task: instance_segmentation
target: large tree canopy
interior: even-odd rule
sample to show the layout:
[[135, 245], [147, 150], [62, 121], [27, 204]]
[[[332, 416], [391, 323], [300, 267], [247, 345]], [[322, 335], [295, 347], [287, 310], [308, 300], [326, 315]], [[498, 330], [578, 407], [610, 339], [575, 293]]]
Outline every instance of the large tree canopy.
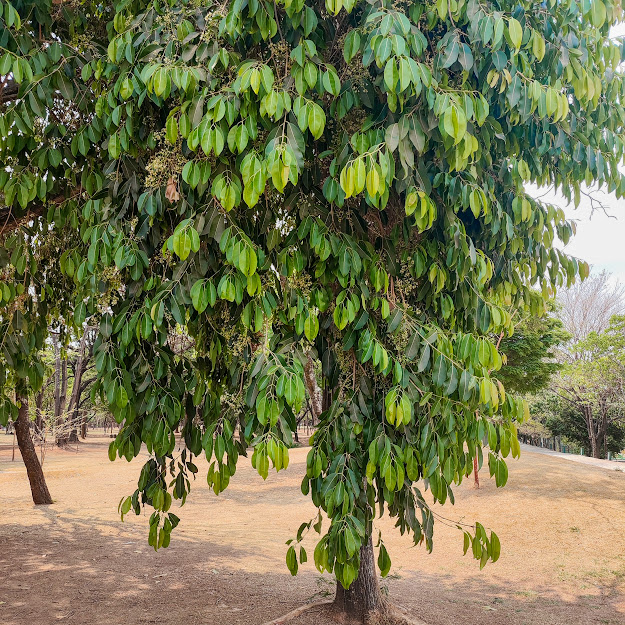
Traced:
[[[359, 571], [360, 549], [370, 538], [377, 505], [397, 519], [399, 529], [432, 548], [433, 513], [423, 488], [442, 504], [448, 500], [488, 438], [490, 469], [500, 487], [507, 480], [506, 456], [520, 453], [515, 429], [528, 408], [490, 375], [501, 367], [501, 357], [490, 337], [513, 332], [510, 307], [540, 313], [554, 289], [588, 273], [586, 265], [553, 246], [556, 238], [566, 243], [574, 231], [561, 210], [526, 195], [524, 183], [553, 187], [577, 202], [584, 184], [595, 182], [623, 197], [625, 179], [618, 169], [624, 146], [622, 43], [609, 37], [610, 26], [620, 20], [621, 5], [600, 0], [391, 2], [386, 0], [267, 1], [123, 0], [109, 4], [86, 1], [2, 0], [0, 72], [3, 83], [0, 134], [3, 253], [0, 292], [1, 359], [18, 379], [36, 384], [47, 305], [80, 327], [88, 317], [102, 318], [95, 353], [100, 391], [123, 426], [109, 453], [132, 459], [144, 443], [151, 453], [134, 495], [122, 502], [122, 513], [152, 505], [150, 544], [166, 546], [178, 519], [170, 510], [172, 498], [184, 501], [197, 468], [191, 458], [204, 452], [210, 463], [207, 480], [217, 494], [228, 486], [240, 454], [253, 447], [252, 463], [261, 475], [286, 467], [294, 419], [305, 399], [304, 364], [309, 353], [322, 362], [323, 413], [312, 443], [302, 489], [328, 517], [314, 554], [315, 564], [349, 586]], [[477, 523], [464, 542], [481, 562], [499, 557], [499, 541]], [[193, 337], [195, 350], [177, 354], [170, 337], [181, 330]], [[44, 264], [38, 262], [50, 236], [64, 242]], [[293, 573], [303, 553], [292, 544], [286, 559]], [[174, 430], [184, 419], [184, 450], [177, 452]], [[5, 384], [3, 418], [16, 411]], [[385, 574], [391, 563], [383, 548], [378, 562]]]

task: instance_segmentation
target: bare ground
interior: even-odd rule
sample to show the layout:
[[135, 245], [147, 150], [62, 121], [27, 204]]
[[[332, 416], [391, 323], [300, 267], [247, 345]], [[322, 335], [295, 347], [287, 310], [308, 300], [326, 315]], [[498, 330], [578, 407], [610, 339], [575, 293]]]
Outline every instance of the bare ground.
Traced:
[[[275, 618], [304, 603], [333, 596], [331, 577], [319, 575], [310, 561], [294, 579], [284, 564], [285, 540], [293, 536], [300, 523], [315, 515], [314, 507], [299, 491], [307, 449], [292, 449], [289, 469], [262, 481], [243, 457], [227, 491], [216, 498], [200, 476], [187, 504], [177, 513], [182, 519], [169, 548], [155, 553], [147, 544], [147, 516], [129, 516], [123, 524], [116, 513], [119, 499], [133, 490], [141, 463], [109, 462], [106, 456], [107, 439], [93, 435], [76, 450], [48, 452], [44, 467], [55, 504], [47, 507], [33, 507], [21, 458], [11, 463], [10, 437], [0, 433], [0, 624], [5, 625], [111, 625], [155, 623], [166, 625], [257, 625]], [[502, 559], [480, 571], [477, 563], [462, 555], [462, 538], [458, 531], [437, 521], [433, 555], [398, 535], [389, 519], [378, 521], [394, 564], [390, 576], [381, 583], [391, 600], [430, 625], [625, 625], [625, 474], [525, 450], [520, 461], [510, 461], [509, 485], [497, 491], [486, 470], [481, 473], [482, 488], [476, 492], [469, 480], [456, 489], [456, 505], [439, 510], [448, 518], [471, 523], [477, 520], [497, 531], [502, 543]], [[318, 608], [292, 621], [293, 625], [331, 625], [332, 621]], [[305, 543], [312, 561], [313, 537]]]

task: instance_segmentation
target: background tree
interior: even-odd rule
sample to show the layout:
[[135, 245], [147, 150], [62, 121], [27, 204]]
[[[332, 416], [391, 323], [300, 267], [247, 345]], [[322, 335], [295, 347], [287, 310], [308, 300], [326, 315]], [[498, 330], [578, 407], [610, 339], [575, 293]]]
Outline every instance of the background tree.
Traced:
[[[503, 332], [498, 339], [496, 345], [504, 356], [504, 365], [494, 376], [501, 381], [508, 392], [516, 392], [524, 395], [536, 393], [545, 388], [553, 374], [559, 370], [561, 366], [556, 360], [556, 355], [553, 348], [565, 342], [570, 336], [564, 331], [560, 320], [552, 316], [553, 308], [551, 303], [542, 315], [527, 314], [515, 324], [513, 335], [505, 338]], [[474, 457], [474, 486], [479, 489], [479, 475], [478, 458]], [[521, 431], [527, 432], [529, 428], [534, 435], [536, 428], [526, 420]]]
[[[68, 233], [48, 228], [43, 221], [25, 221], [13, 216], [12, 211], [5, 211], [3, 243], [0, 247], [0, 290], [2, 294], [0, 313], [1, 360], [0, 365], [0, 422], [6, 424], [11, 417], [16, 425], [16, 436], [29, 478], [34, 504], [50, 504], [52, 501], [31, 434], [28, 404], [29, 394], [37, 394], [41, 391], [45, 377], [44, 353], [47, 343], [49, 325], [53, 319], [61, 319], [68, 307], [68, 294], [74, 294], [72, 282], [59, 266], [59, 251], [66, 242]], [[54, 378], [55, 404], [60, 406], [64, 384], [61, 364], [55, 358]], [[19, 226], [18, 230], [9, 228], [10, 222]], [[42, 408], [38, 399], [35, 407]]]
[[618, 431], [625, 422], [625, 316], [614, 316], [606, 329], [602, 333], [591, 332], [586, 339], [573, 344], [569, 350], [577, 355], [574, 360], [566, 366], [554, 385], [555, 391], [575, 412], [586, 428], [586, 442], [593, 457], [606, 457], [608, 449], [607, 439], [609, 427], [613, 430], [612, 435], [618, 440]]
[[614, 280], [610, 273], [604, 270], [600, 272], [592, 272], [588, 279], [577, 283], [569, 288], [561, 290], [558, 295], [558, 301], [560, 305], [559, 316], [570, 335], [573, 345], [583, 340], [592, 332], [600, 333], [607, 328], [613, 316], [625, 312], [625, 286]]
[[[120, 502], [122, 515], [151, 505], [149, 543], [166, 547], [179, 518], [170, 511], [172, 499], [186, 500], [199, 453], [209, 458], [208, 481], [217, 494], [226, 488], [247, 445], [253, 446], [252, 463], [263, 477], [288, 465], [288, 444], [305, 397], [304, 371], [309, 355], [322, 362], [322, 407], [301, 490], [320, 508], [318, 518], [302, 525], [286, 554], [293, 574], [307, 554], [298, 544], [307, 528], [322, 534], [313, 554], [316, 566], [337, 576], [337, 604], [359, 619], [385, 608], [374, 572], [373, 541], [375, 514], [390, 513], [401, 530], [432, 549], [434, 514], [424, 492], [443, 505], [482, 453], [482, 440], [488, 435], [490, 471], [499, 487], [507, 482], [506, 456], [519, 454], [516, 426], [527, 416], [527, 406], [492, 376], [503, 363], [491, 336], [513, 331], [509, 307], [541, 313], [552, 290], [587, 274], [587, 266], [553, 246], [556, 237], [566, 243], [574, 230], [561, 210], [527, 196], [523, 183], [554, 187], [577, 202], [582, 184], [598, 181], [622, 198], [625, 180], [617, 168], [623, 156], [622, 44], [608, 36], [622, 9], [611, 2], [574, 3], [378, 2], [235, 0], [222, 5], [138, 0], [66, 6], [18, 1], [3, 4], [1, 74], [6, 77], [0, 126], [5, 233], [12, 279], [3, 294], [2, 331], [16, 344], [3, 357], [22, 383], [39, 386], [38, 360], [46, 328], [44, 302], [50, 301], [78, 328], [90, 318], [101, 319], [94, 349], [99, 391], [123, 426], [109, 453], [133, 459], [145, 443], [151, 455], [141, 472], [136, 493]], [[33, 233], [77, 231], [57, 263], [72, 288], [63, 290], [33, 262]], [[464, 531], [465, 548], [483, 564], [499, 556], [499, 540], [477, 523]], [[193, 351], [176, 352], [168, 339], [179, 326], [194, 340]], [[26, 337], [25, 324], [42, 334], [26, 351], [16, 347]], [[390, 557], [380, 541], [378, 564], [384, 576], [390, 568]], [[174, 430], [183, 422], [183, 449], [177, 453]], [[5, 392], [4, 416], [16, 409]], [[27, 315], [14, 310], [20, 296]]]
[[534, 394], [545, 388], [554, 374], [560, 370], [562, 365], [558, 362], [555, 348], [567, 342], [571, 336], [564, 329], [562, 321], [553, 315], [553, 307], [549, 307], [545, 314], [538, 316], [528, 315], [515, 324], [513, 336], [503, 338], [498, 349], [505, 355], [505, 364], [495, 375], [500, 380], [508, 391], [524, 394]]
[[[525, 423], [522, 429], [523, 433], [530, 436], [534, 433], [534, 438], [557, 436], [562, 437], [567, 445], [572, 445], [581, 449], [590, 450], [590, 445], [588, 429], [583, 413], [574, 405], [551, 391], [540, 395], [531, 402], [531, 421], [529, 429]], [[618, 453], [625, 448], [625, 422], [614, 419], [608, 422], [604, 440], [601, 445], [607, 444], [607, 452]], [[602, 453], [605, 457], [605, 447]], [[532, 421], [534, 425], [532, 430]]]

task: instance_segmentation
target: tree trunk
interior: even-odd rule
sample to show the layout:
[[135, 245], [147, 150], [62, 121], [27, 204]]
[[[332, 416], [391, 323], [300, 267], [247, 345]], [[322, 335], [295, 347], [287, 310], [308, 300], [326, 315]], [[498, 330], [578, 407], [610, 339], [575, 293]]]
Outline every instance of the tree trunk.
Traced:
[[306, 364], [304, 368], [305, 380], [306, 385], [310, 399], [311, 410], [314, 422], [318, 422], [319, 417], [323, 409], [322, 406], [322, 399], [315, 375], [314, 362], [309, 354]]
[[52, 341], [54, 349], [55, 359], [54, 388], [55, 386], [54, 397], [54, 414], [55, 420], [58, 420], [61, 411], [60, 408], [61, 386], [61, 365], [59, 339], [57, 335], [53, 335]]
[[587, 427], [588, 436], [591, 450], [591, 456], [598, 459], [600, 456], [600, 448], [599, 450], [600, 442], [597, 436], [597, 430], [595, 420], [592, 413], [592, 406], [586, 405], [583, 409], [585, 419]]
[[36, 421], [35, 421], [38, 432], [43, 436], [44, 425], [43, 414], [43, 407], [44, 393], [43, 389], [36, 394], [35, 402], [36, 406]]
[[[72, 366], [74, 379], [72, 391], [68, 407], [68, 412], [71, 416], [72, 424], [78, 424], [82, 392], [86, 388], [83, 384], [83, 377], [90, 354], [90, 350], [88, 347], [88, 341], [89, 335], [87, 329], [81, 337], [79, 351], [75, 362]], [[85, 439], [87, 430], [86, 419], [86, 415], [81, 421], [81, 437]]]
[[[598, 450], [599, 455], [596, 457], [608, 458], [607, 441], [608, 413], [608, 409], [605, 405], [601, 407], [601, 418], [598, 424], [597, 444]], [[603, 449], [604, 453], [601, 457], [601, 446], [603, 443]]]
[[349, 618], [363, 622], [367, 615], [373, 612], [384, 610], [387, 606], [381, 594], [377, 576], [372, 540], [371, 536], [361, 548], [359, 573], [357, 578], [346, 591], [338, 581], [336, 591], [335, 604], [340, 610], [344, 611]]
[[63, 420], [62, 415], [61, 399], [62, 393], [62, 363], [60, 353], [60, 347], [58, 335], [54, 334], [52, 340], [54, 348], [55, 360], [54, 387], [54, 422], [57, 429], [56, 440], [57, 445], [62, 446], [68, 443], [66, 439], [58, 433], [62, 425]]
[[591, 453], [592, 457], [596, 458], [600, 458], [600, 449], [601, 441], [599, 424], [597, 423], [595, 419], [592, 419], [591, 424], [591, 441], [590, 439], [591, 447]]
[[473, 459], [474, 479], [474, 488], [479, 489], [480, 486], [479, 481], [479, 477], [478, 458], [476, 454]]
[[59, 399], [59, 403], [60, 409], [59, 416], [65, 418], [67, 402], [68, 375], [68, 366], [67, 357], [62, 361], [61, 374], [61, 394]]
[[19, 447], [27, 472], [30, 484], [34, 504], [53, 504], [52, 499], [48, 490], [42, 468], [37, 455], [30, 431], [27, 394], [23, 389], [19, 389], [16, 398], [20, 405], [17, 419], [15, 423], [15, 430]]

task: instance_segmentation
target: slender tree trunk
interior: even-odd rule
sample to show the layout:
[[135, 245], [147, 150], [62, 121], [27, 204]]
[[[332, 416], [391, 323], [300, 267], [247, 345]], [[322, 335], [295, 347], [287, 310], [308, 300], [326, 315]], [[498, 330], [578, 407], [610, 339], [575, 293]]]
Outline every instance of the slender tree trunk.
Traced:
[[43, 389], [37, 393], [35, 398], [36, 410], [36, 426], [39, 432], [42, 433], [44, 428], [43, 415], [43, 407], [44, 393]]
[[598, 425], [598, 435], [597, 437], [598, 441], [597, 445], [599, 452], [599, 458], [600, 456], [600, 449], [602, 443], [604, 453], [603, 458], [607, 459], [608, 455], [607, 444], [607, 440], [608, 410], [606, 406], [602, 406], [601, 413], [601, 419]]
[[61, 377], [61, 368], [60, 349], [58, 336], [54, 335], [52, 339], [54, 349], [55, 359], [54, 385], [55, 389], [54, 396], [54, 415], [55, 419], [58, 419], [60, 415]]
[[67, 357], [62, 361], [61, 372], [61, 392], [59, 400], [59, 404], [60, 410], [59, 415], [64, 418], [65, 416], [67, 404], [68, 370], [67, 372], [68, 366]]
[[478, 458], [476, 454], [473, 459], [474, 479], [474, 488], [479, 489], [480, 486], [479, 479]]
[[[60, 347], [58, 335], [53, 335], [52, 339], [54, 348], [55, 360], [54, 387], [54, 423], [59, 432], [62, 424], [61, 396], [62, 392], [62, 366], [60, 354]], [[57, 431], [56, 438], [56, 444], [60, 446], [65, 445], [66, 441]]]
[[598, 459], [600, 456], [599, 443], [597, 435], [597, 430], [595, 420], [592, 414], [592, 408], [586, 404], [583, 409], [584, 416], [585, 418], [590, 446], [591, 456]]
[[[81, 396], [84, 389], [82, 381], [89, 355], [87, 349], [88, 332], [86, 330], [80, 340], [80, 348], [75, 363], [72, 368], [74, 376], [73, 386], [68, 407], [68, 412], [71, 416], [72, 421], [75, 425], [79, 420], [80, 403]], [[81, 421], [81, 437], [86, 438], [86, 416]]]
[[383, 610], [386, 606], [379, 587], [373, 549], [372, 538], [370, 537], [361, 548], [359, 573], [357, 578], [347, 590], [337, 581], [335, 605], [346, 613], [350, 618], [363, 621], [367, 615], [373, 612]]
[[34, 504], [49, 504], [53, 503], [49, 492], [46, 483], [42, 468], [31, 436], [28, 412], [28, 403], [27, 394], [23, 388], [18, 388], [16, 398], [20, 405], [17, 419], [15, 423], [15, 430], [19, 447], [27, 472], [30, 484]]
[[591, 422], [591, 453], [592, 457], [596, 458], [600, 458], [601, 437], [602, 437], [601, 431], [601, 427], [600, 422], [596, 419], [592, 419]]
[[310, 399], [311, 411], [313, 416], [313, 420], [317, 423], [322, 410], [322, 400], [320, 391], [318, 386], [314, 368], [314, 362], [309, 354], [306, 364], [304, 368], [305, 380]]

